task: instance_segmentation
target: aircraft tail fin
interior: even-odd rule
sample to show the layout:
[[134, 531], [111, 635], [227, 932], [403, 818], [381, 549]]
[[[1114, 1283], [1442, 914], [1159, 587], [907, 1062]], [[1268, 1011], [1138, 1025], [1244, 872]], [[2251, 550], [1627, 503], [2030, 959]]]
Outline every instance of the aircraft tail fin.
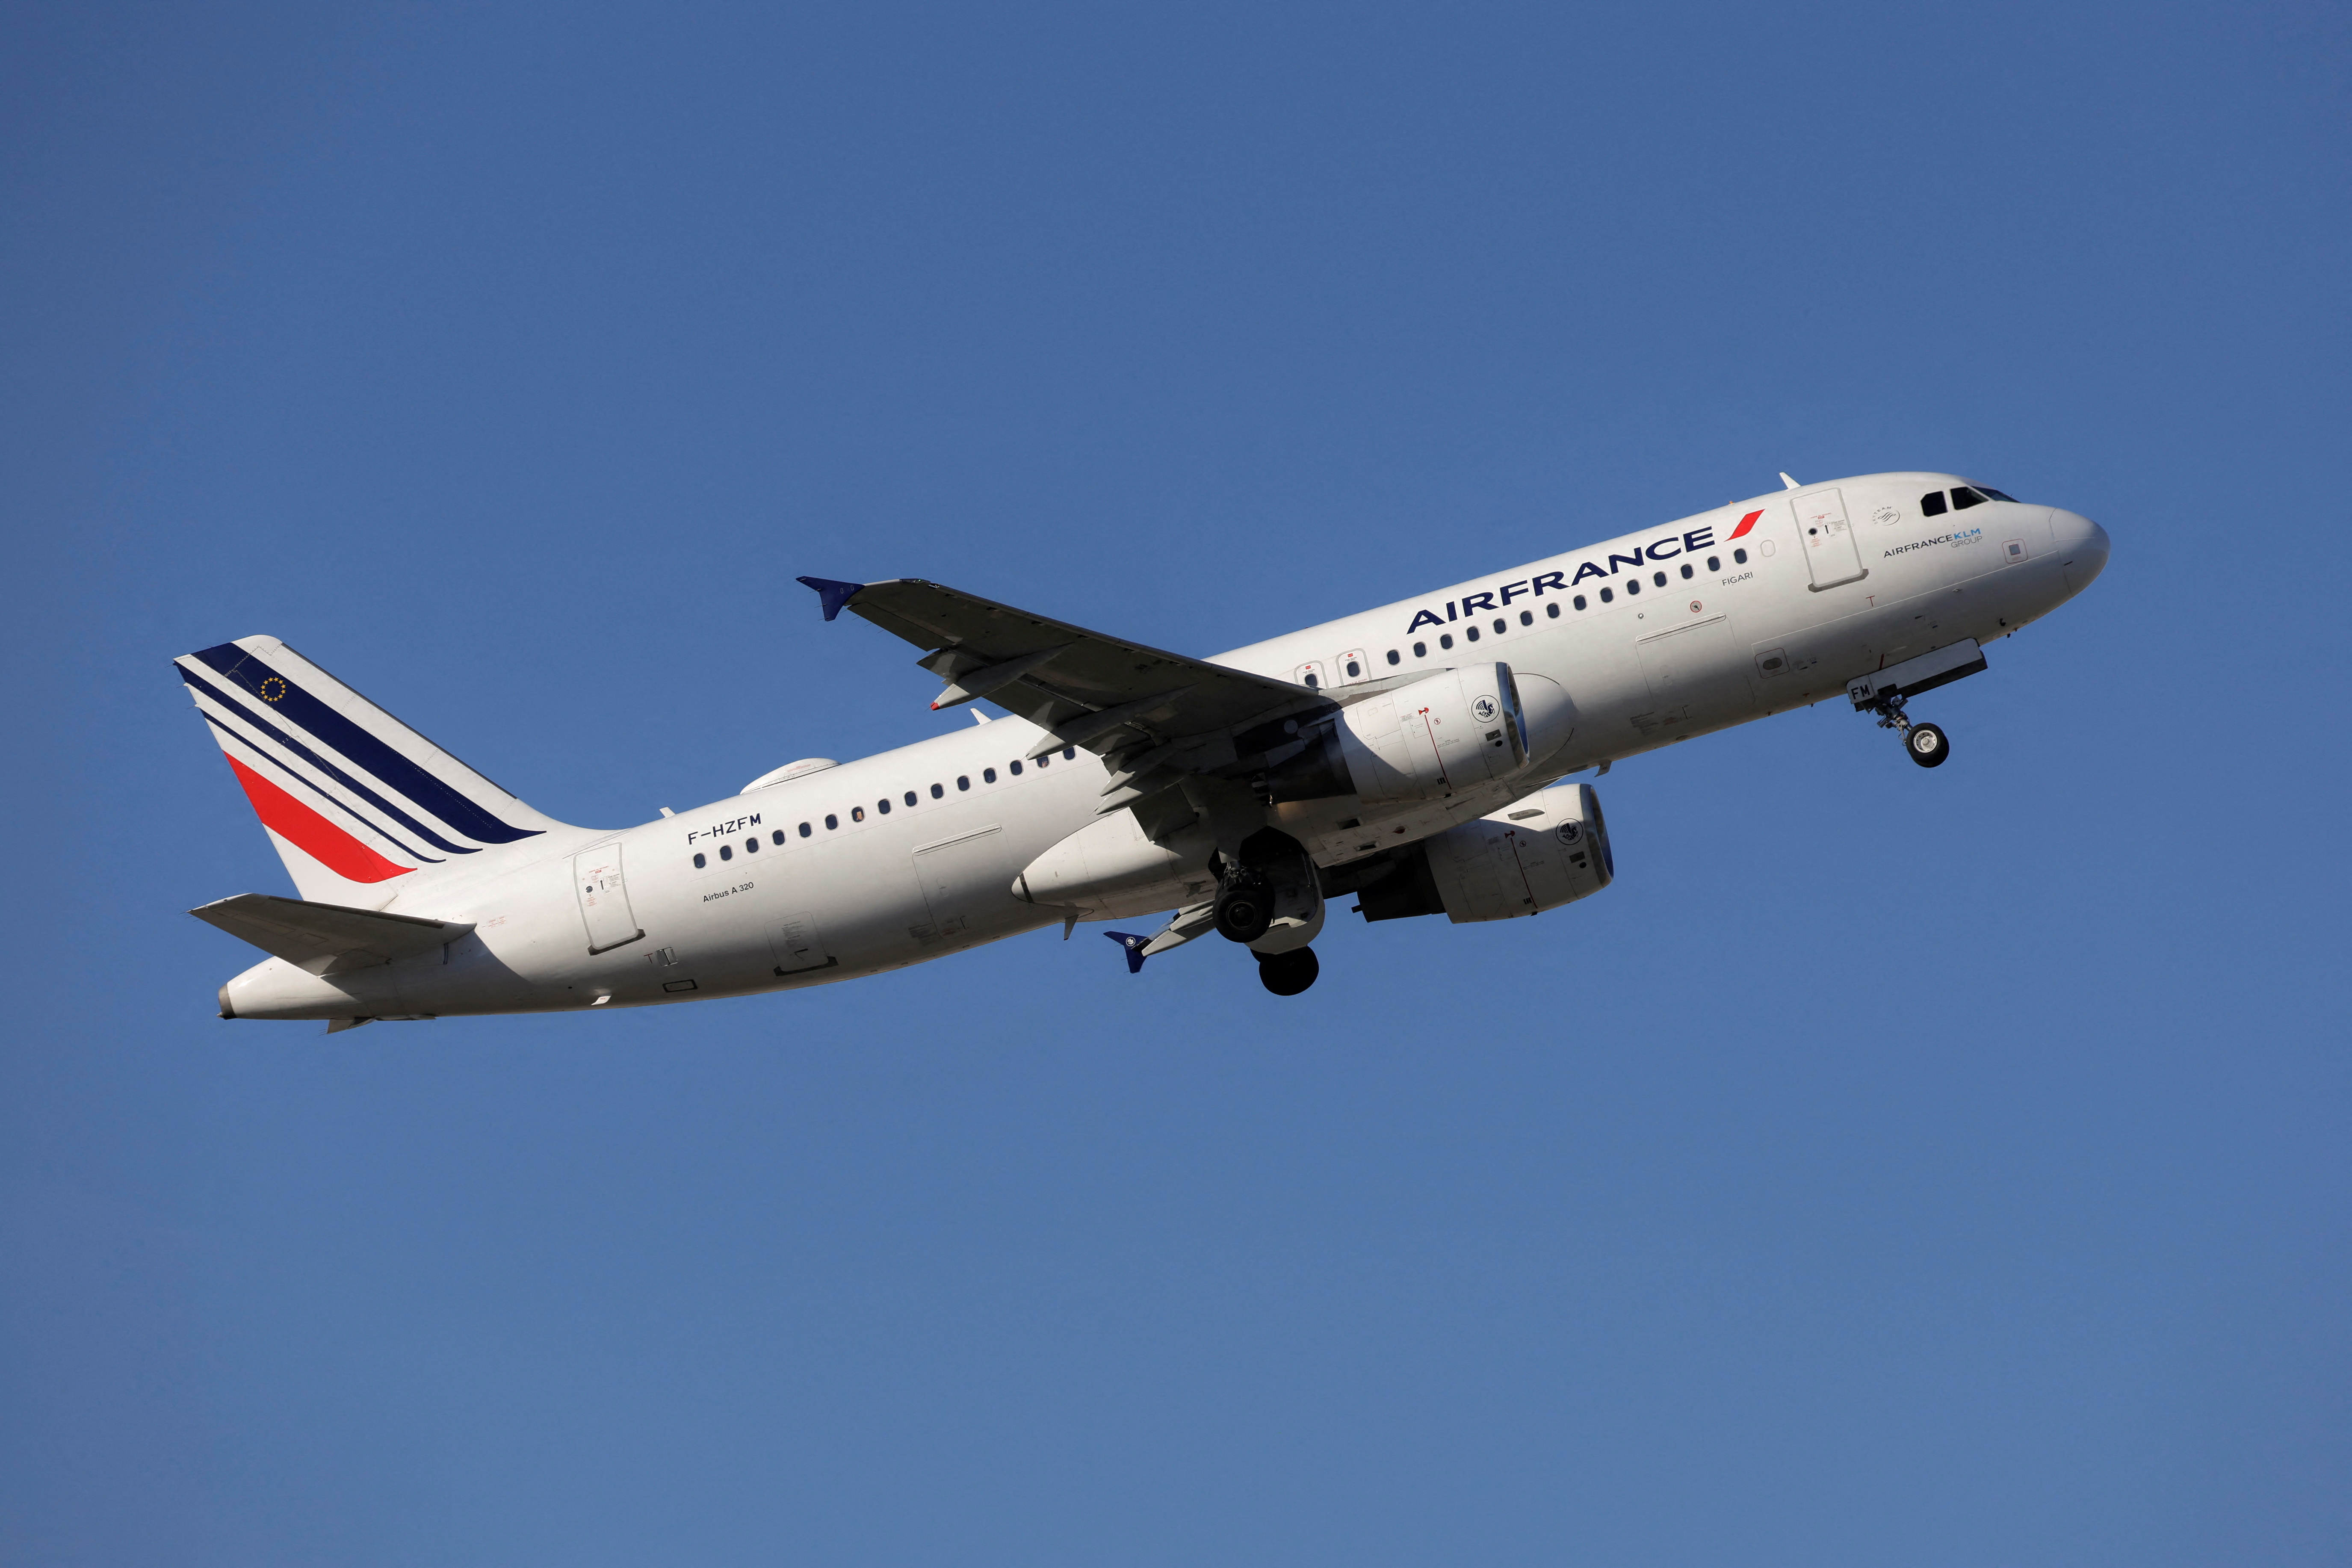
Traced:
[[174, 664], [304, 900], [357, 907], [380, 907], [398, 891], [395, 879], [427, 876], [476, 854], [561, 826], [379, 708], [275, 637], [257, 635], [180, 657]]

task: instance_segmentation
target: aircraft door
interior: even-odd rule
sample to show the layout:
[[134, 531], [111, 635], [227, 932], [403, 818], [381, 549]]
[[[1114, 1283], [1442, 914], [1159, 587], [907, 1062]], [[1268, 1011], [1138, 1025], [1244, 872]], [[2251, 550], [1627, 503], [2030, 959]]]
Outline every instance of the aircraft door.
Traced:
[[1331, 685], [1328, 669], [1322, 660], [1306, 662], [1297, 668], [1292, 678], [1296, 683], [1318, 689], [1327, 688]]
[[1795, 504], [1801, 543], [1804, 548], [1814, 590], [1820, 590], [1859, 579], [1866, 574], [1861, 560], [1857, 539], [1846, 514], [1840, 489], [1832, 488], [1799, 497]]
[[1662, 727], [1692, 733], [1751, 716], [1756, 709], [1745, 651], [1737, 644], [1728, 617], [1721, 615], [1640, 640], [1636, 649], [1654, 706], [1651, 712], [1633, 716], [1633, 722], [1646, 735]]
[[1339, 681], [1343, 684], [1352, 683], [1370, 678], [1370, 666], [1363, 649], [1352, 649], [1339, 655], [1334, 662], [1338, 669]]
[[628, 944], [645, 935], [633, 916], [623, 874], [621, 843], [616, 840], [572, 857], [573, 885], [588, 938], [588, 951], [593, 954]]
[[988, 825], [952, 838], [919, 847], [913, 856], [918, 879], [929, 914], [933, 937], [945, 938], [1001, 923], [992, 917], [1022, 912], [1025, 909], [1013, 899], [1009, 886], [1020, 867], [1004, 867], [1004, 838], [999, 825]]
[[768, 924], [767, 934], [775, 961], [775, 974], [782, 976], [800, 972], [834, 967], [835, 961], [824, 945], [814, 913], [797, 912]]

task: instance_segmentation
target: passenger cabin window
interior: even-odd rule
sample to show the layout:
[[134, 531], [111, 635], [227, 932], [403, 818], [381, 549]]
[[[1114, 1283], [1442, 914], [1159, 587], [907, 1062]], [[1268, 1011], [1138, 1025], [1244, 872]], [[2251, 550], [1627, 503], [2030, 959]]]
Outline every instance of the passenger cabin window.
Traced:
[[1668, 579], [1664, 572], [1659, 571], [1653, 574], [1653, 579], [1654, 585], [1661, 587], [1667, 586]]
[[1944, 514], [1948, 510], [1946, 498], [1941, 490], [1926, 493], [1921, 499], [1920, 509], [1923, 516], [1932, 517]]
[[1614, 596], [1612, 588], [1603, 587], [1598, 592], [1601, 603], [1605, 604], [1612, 602]]
[[812, 837], [813, 830], [810, 823], [803, 822], [798, 825], [797, 831], [800, 837], [806, 838]]
[[942, 799], [945, 792], [942, 784], [936, 783], [929, 786], [929, 792], [933, 799]]
[[1351, 658], [1345, 662], [1345, 672], [1349, 679], [1359, 678], [1361, 674], [1361, 668], [1358, 660]]
[[1584, 595], [1579, 595], [1573, 600], [1573, 606], [1580, 611], [1584, 611], [1588, 606], [1588, 601]]
[[877, 813], [884, 815], [888, 815], [892, 808], [890, 801], [887, 797], [877, 800]]
[[1395, 666], [1401, 664], [1401, 656], [1399, 650], [1391, 649], [1386, 652], [1386, 660], [1389, 665]]
[[1451, 634], [1442, 634], [1439, 640], [1441, 649], [1451, 649], [1454, 646], [1454, 639]]
[[1710, 556], [1706, 563], [1706, 569], [1710, 572], [1718, 572], [1721, 568], [1720, 558], [1716, 556]]
[[719, 858], [723, 861], [731, 860], [733, 853], [731, 845], [721, 845], [719, 849]]
[[827, 814], [824, 819], [825, 826], [829, 831], [838, 829], [838, 817], [833, 814]]
[[1466, 626], [1465, 635], [1468, 640], [1474, 642], [1480, 640], [1481, 635], [1480, 629], [1474, 625]]
[[1683, 579], [1687, 580], [1692, 579], [1695, 574], [1695, 568], [1690, 564], [1686, 563], [1680, 567], [1680, 574]]
[[760, 849], [761, 846], [757, 836], [747, 839], [744, 847], [747, 854], [755, 853]]
[[1747, 550], [1743, 547], [1735, 549], [1734, 559], [1736, 564], [1744, 564], [1748, 561], [1748, 555]]
[[1427, 647], [1424, 642], [1415, 642], [1412, 646], [1412, 654], [1418, 658], [1427, 657]]
[[865, 809], [861, 806], [854, 808], [851, 813], [851, 821], [856, 822], [861, 822], [865, 820]]
[[707, 865], [707, 857], [702, 853], [698, 852], [693, 857], [693, 864], [696, 868], [704, 868]]
[[1065, 760], [1075, 760], [1076, 747], [1065, 747], [1061, 753]]
[[1955, 487], [1951, 492], [1953, 510], [1957, 511], [1983, 503], [1989, 498], [1969, 486]]
[[[779, 847], [783, 846], [786, 842], [786, 836], [785, 831], [780, 828], [772, 832], [771, 837], [772, 843]], [[807, 828], [805, 823], [802, 826], [802, 833], [804, 837], [807, 834]]]
[[955, 782], [959, 792], [968, 792], [971, 787], [971, 783], [969, 775], [960, 775]]
[[984, 783], [992, 784], [997, 782], [997, 774], [995, 770], [992, 767], [983, 770], [982, 779]]
[[1013, 760], [1008, 763], [1010, 773], [1017, 777], [1024, 770], [1024, 763], [1019, 760]]
[[1560, 607], [1556, 600], [1547, 605], [1546, 611], [1548, 618], [1559, 618], [1561, 614]]
[[1625, 584], [1625, 590], [1629, 596], [1637, 595], [1641, 589], [1642, 585], [1638, 578], [1629, 578]]

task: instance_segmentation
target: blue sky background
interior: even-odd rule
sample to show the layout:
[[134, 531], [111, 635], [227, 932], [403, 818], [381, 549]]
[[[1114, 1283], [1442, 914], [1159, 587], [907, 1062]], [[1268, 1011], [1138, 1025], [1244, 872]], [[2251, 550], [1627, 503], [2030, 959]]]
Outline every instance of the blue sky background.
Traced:
[[[2352, 1555], [2343, 595], [2352, 21], [2317, 5], [1864, 7], [13, 5], [0, 13], [0, 431], [16, 927], [0, 1090], [0, 1557], [20, 1563], [2324, 1563]], [[1202, 654], [1776, 486], [1909, 466], [1950, 468], [2103, 521], [2116, 554], [2093, 591], [1919, 706], [1956, 740], [1934, 773], [1836, 704], [1627, 763], [1602, 783], [1622, 879], [1587, 904], [1496, 928], [1334, 919], [1315, 991], [1281, 1002], [1215, 942], [1126, 973], [1109, 942], [1039, 934], [894, 976], [787, 996], [605, 1015], [318, 1029], [215, 1020], [213, 988], [257, 955], [181, 911], [235, 891], [290, 889], [167, 661], [234, 635], [277, 633], [554, 816], [614, 826], [708, 800], [796, 755], [858, 756], [953, 724], [895, 639], [819, 616], [793, 575], [919, 575]]]

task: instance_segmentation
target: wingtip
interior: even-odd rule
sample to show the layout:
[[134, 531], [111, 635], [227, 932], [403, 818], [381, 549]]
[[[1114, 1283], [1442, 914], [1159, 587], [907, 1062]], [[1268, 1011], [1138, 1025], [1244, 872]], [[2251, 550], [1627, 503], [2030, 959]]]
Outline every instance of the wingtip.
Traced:
[[868, 584], [803, 575], [796, 580], [819, 594], [824, 618], [827, 623], [835, 620], [841, 610], [852, 597]]

